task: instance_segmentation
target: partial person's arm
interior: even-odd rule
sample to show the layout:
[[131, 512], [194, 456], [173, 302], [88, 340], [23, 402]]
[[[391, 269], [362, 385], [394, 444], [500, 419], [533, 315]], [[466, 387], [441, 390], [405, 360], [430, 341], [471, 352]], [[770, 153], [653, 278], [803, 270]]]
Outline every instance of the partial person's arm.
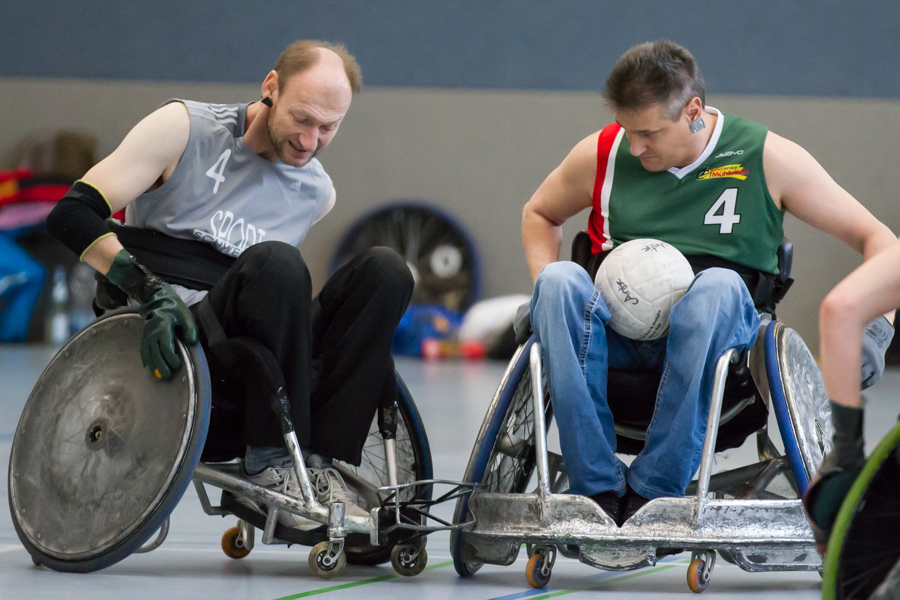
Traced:
[[[866, 261], [843, 280], [827, 295], [820, 308], [820, 364], [830, 402], [834, 432], [832, 449], [825, 457], [803, 498], [820, 554], [823, 554], [840, 506], [865, 463], [863, 428], [864, 413], [858, 376], [865, 363], [864, 358], [866, 346], [876, 342], [878, 348], [887, 347], [892, 332], [882, 315], [900, 305], [900, 242], [895, 240], [894, 245]], [[872, 318], [884, 325], [872, 331]], [[879, 340], [869, 339], [872, 334], [884, 337]]]
[[895, 239], [893, 246], [866, 261], [843, 280], [827, 295], [821, 306], [819, 322], [820, 334], [820, 363], [828, 395], [833, 402], [850, 407], [861, 406], [860, 388], [857, 380], [862, 361], [862, 348], [866, 326], [871, 320], [900, 306], [900, 243]]
[[[875, 218], [866, 208], [835, 182], [820, 164], [802, 147], [769, 131], [765, 144], [763, 159], [767, 185], [775, 203], [806, 223], [842, 241], [855, 250], [861, 253], [866, 261], [894, 244], [897, 238], [889, 228]], [[894, 320], [894, 309], [884, 315], [891, 324]]]
[[137, 262], [110, 231], [106, 221], [112, 214], [122, 209], [160, 179], [166, 181], [177, 166], [186, 147], [190, 133], [190, 123], [186, 107], [180, 103], [172, 103], [157, 110], [136, 125], [112, 154], [96, 165], [68, 191], [48, 217], [46, 225], [48, 232], [140, 303], [140, 313], [146, 320], [142, 335], [141, 354], [143, 363], [162, 379], [168, 379], [182, 364], [175, 347], [176, 329], [181, 331], [187, 343], [197, 343], [197, 329], [190, 311], [170, 286]]
[[[866, 261], [896, 243], [896, 236], [848, 193], [837, 184], [810, 154], [798, 145], [769, 132], [764, 151], [764, 166], [768, 187], [773, 198], [779, 205], [805, 222], [843, 241], [849, 246], [861, 253]], [[883, 318], [874, 319], [866, 324], [862, 356], [862, 367], [859, 377], [864, 389], [878, 382], [884, 367], [884, 354], [893, 335], [894, 307], [889, 307]]]
[[562, 226], [565, 221], [585, 209], [591, 207], [594, 181], [596, 174], [597, 146], [598, 134], [593, 134], [577, 144], [564, 160], [545, 180], [523, 208], [522, 223], [522, 235], [526, 259], [534, 282], [547, 264], [558, 261], [562, 239]]
[[[181, 102], [173, 102], [158, 109], [139, 122], [129, 133], [115, 151], [88, 171], [81, 180], [99, 191], [108, 205], [110, 214], [120, 211], [146, 191], [159, 179], [166, 181], [177, 166], [186, 147], [190, 133], [190, 122], [186, 107]], [[83, 251], [80, 258], [103, 274], [107, 273], [117, 253], [123, 248], [114, 236], [109, 235], [93, 242], [92, 246]]]
[[[883, 355], [893, 330], [886, 320], [892, 321], [897, 303], [886, 298], [876, 299], [877, 291], [888, 292], [887, 286], [896, 286], [896, 262], [900, 256], [896, 250], [885, 251], [898, 243], [893, 233], [832, 179], [817, 161], [800, 146], [769, 132], [763, 158], [767, 184], [774, 201], [803, 221], [841, 240], [864, 256], [864, 263], [830, 293], [823, 304], [820, 315], [821, 367], [831, 405], [834, 432], [832, 449], [825, 457], [803, 498], [819, 551], [823, 553], [839, 507], [865, 462], [863, 443], [863, 411], [860, 405], [860, 384], [869, 385], [883, 367]], [[864, 358], [863, 335], [878, 332], [880, 327], [885, 332], [881, 344], [869, 345], [868, 357]]]

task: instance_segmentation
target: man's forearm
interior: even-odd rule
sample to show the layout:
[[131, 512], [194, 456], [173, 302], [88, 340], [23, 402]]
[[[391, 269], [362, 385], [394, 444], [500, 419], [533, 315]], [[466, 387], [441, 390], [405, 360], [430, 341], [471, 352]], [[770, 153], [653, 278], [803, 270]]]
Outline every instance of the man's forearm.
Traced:
[[116, 254], [124, 248], [115, 236], [111, 235], [100, 239], [83, 253], [82, 260], [102, 274], [107, 274], [115, 258]]
[[562, 240], [562, 227], [533, 212], [526, 211], [523, 216], [522, 227], [522, 233], [526, 259], [533, 281], [536, 281], [539, 274], [547, 264], [558, 261]]

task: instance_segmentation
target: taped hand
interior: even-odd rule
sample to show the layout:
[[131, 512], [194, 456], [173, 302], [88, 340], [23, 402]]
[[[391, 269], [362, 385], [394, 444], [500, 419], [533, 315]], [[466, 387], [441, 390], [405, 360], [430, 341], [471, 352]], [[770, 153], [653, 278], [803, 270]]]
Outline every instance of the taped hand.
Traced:
[[865, 389], [872, 386], [880, 380], [883, 374], [885, 366], [885, 353], [894, 335], [894, 329], [884, 316], [880, 316], [868, 324], [864, 331], [862, 350], [861, 389]]

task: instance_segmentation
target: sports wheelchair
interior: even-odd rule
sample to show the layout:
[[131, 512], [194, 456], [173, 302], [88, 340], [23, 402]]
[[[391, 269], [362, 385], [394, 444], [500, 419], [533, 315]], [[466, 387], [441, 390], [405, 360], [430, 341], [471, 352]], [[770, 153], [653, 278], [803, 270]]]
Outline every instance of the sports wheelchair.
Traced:
[[[143, 321], [134, 306], [108, 311], [68, 341], [45, 368], [25, 406], [12, 443], [9, 472], [9, 505], [16, 532], [35, 563], [58, 571], [89, 572], [108, 567], [134, 553], [148, 552], [163, 544], [169, 529], [169, 516], [191, 482], [207, 515], [237, 515], [238, 523], [223, 534], [221, 545], [227, 557], [242, 559], [254, 548], [256, 528], [262, 531], [262, 544], [288, 543], [312, 546], [308, 560], [311, 571], [325, 579], [337, 576], [347, 563], [373, 565], [390, 560], [398, 574], [410, 576], [420, 573], [427, 563], [426, 534], [451, 527], [446, 521], [429, 522], [431, 505], [455, 496], [432, 499], [434, 485], [448, 483], [432, 479], [432, 460], [424, 426], [407, 387], [398, 375], [399, 402], [379, 408], [365, 443], [361, 466], [334, 462], [348, 486], [352, 500], [370, 513], [367, 517], [347, 515], [343, 503], [320, 504], [312, 487], [286, 405], [273, 402], [301, 488], [301, 499], [252, 484], [240, 476], [237, 462], [213, 462], [204, 447], [211, 416], [212, 384], [208, 362], [201, 345], [176, 345], [184, 366], [169, 381], [159, 381], [141, 363], [139, 352]], [[156, 261], [160, 242], [176, 256], [189, 256], [197, 250], [152, 235], [116, 228], [123, 245], [167, 280], [169, 261]], [[308, 530], [285, 527], [277, 521], [281, 510], [296, 514], [319, 524]], [[210, 502], [207, 486], [223, 490], [219, 507]], [[264, 508], [261, 514], [238, 502], [238, 497], [248, 498]], [[260, 344], [256, 358], [264, 362], [272, 358]], [[193, 280], [199, 290], [205, 281]], [[256, 368], [247, 362], [240, 369]]]
[[[542, 366], [540, 346], [533, 336], [517, 349], [491, 402], [468, 463], [463, 481], [478, 485], [471, 495], [458, 498], [453, 522], [460, 528], [451, 532], [451, 552], [458, 575], [469, 578], [484, 564], [512, 565], [524, 543], [529, 557], [525, 577], [534, 588], [548, 584], [557, 553], [605, 570], [630, 570], [654, 565], [661, 556], [684, 550], [693, 553], [686, 579], [691, 590], [698, 593], [707, 588], [717, 555], [747, 571], [821, 570], [821, 564], [800, 499], [830, 446], [833, 432], [825, 386], [812, 355], [797, 333], [764, 313], [755, 347], [741, 355], [730, 349], [718, 359], [699, 474], [683, 498], [661, 498], [650, 501], [620, 528], [590, 498], [570, 494], [562, 455], [547, 450], [547, 431], [553, 415], [553, 402]], [[659, 375], [610, 369], [608, 383], [609, 404], [615, 418], [618, 453], [640, 453], [654, 407]], [[714, 453], [738, 447], [755, 431], [760, 462], [713, 475]], [[789, 286], [791, 247], [787, 241], [779, 252], [782, 290]], [[769, 408], [775, 412], [784, 450], [779, 452], [767, 431]]]

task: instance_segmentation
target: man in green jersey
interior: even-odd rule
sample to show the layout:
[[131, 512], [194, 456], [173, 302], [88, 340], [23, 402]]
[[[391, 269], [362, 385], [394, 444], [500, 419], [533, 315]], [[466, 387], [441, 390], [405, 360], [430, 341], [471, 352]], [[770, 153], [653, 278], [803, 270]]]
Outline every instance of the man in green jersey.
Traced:
[[[807, 151], [758, 124], [728, 115], [706, 104], [703, 80], [692, 54], [674, 43], [662, 41], [637, 45], [622, 56], [607, 79], [605, 94], [617, 121], [580, 141], [524, 206], [522, 228], [526, 258], [535, 283], [530, 315], [546, 364], [572, 492], [592, 497], [616, 522], [623, 523], [651, 498], [682, 496], [700, 461], [715, 364], [725, 350], [752, 347], [759, 327], [758, 309], [768, 304], [766, 285], [777, 272], [777, 249], [783, 238], [782, 222], [785, 211], [848, 244], [869, 259], [897, 238], [827, 174]], [[559, 261], [563, 222], [587, 208], [592, 209], [588, 225], [595, 269], [604, 252], [630, 239], [658, 238], [681, 250], [699, 273], [682, 299], [671, 310], [669, 335], [658, 340], [638, 341], [625, 338], [606, 326], [611, 316], [586, 270], [577, 264]], [[654, 414], [643, 449], [628, 468], [615, 456], [616, 440], [606, 389], [608, 367], [642, 369], [662, 373]], [[890, 336], [874, 349], [867, 365], [882, 357]]]

